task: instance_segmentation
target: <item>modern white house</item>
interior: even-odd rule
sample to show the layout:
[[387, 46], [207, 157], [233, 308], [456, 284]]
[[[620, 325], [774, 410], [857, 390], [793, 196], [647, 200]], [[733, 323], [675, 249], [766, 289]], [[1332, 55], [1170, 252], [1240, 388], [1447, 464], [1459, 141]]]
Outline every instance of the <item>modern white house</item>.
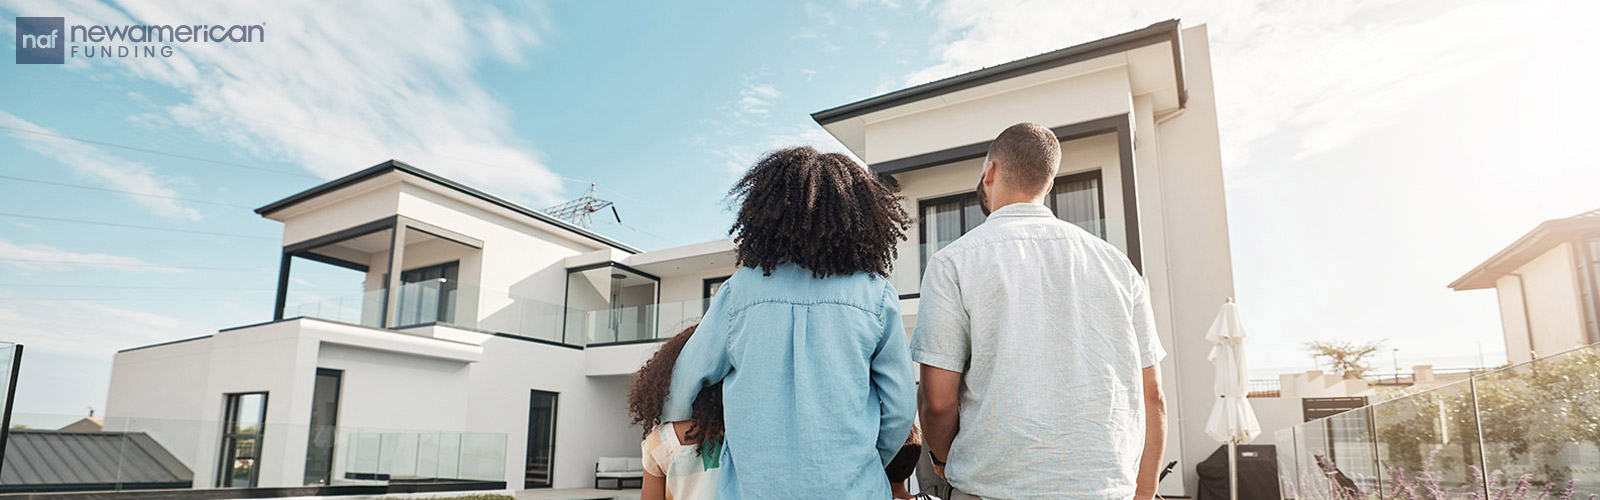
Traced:
[[[214, 335], [125, 350], [115, 356], [105, 430], [144, 431], [192, 469], [195, 488], [359, 484], [376, 481], [455, 479], [500, 482], [508, 489], [591, 486], [599, 457], [637, 456], [640, 431], [627, 425], [624, 396], [629, 375], [655, 350], [657, 340], [695, 322], [720, 284], [735, 269], [732, 242], [723, 240], [647, 252], [398, 161], [388, 161], [259, 208], [259, 215], [284, 223], [276, 307], [270, 321], [223, 330]], [[1034, 121], [1053, 128], [1064, 146], [1061, 175], [1047, 203], [1057, 214], [1120, 247], [1149, 280], [1162, 341], [1171, 354], [1162, 364], [1169, 401], [1172, 436], [1166, 456], [1183, 472], [1162, 484], [1167, 496], [1192, 495], [1196, 465], [1219, 446], [1202, 432], [1212, 404], [1212, 373], [1203, 336], [1218, 309], [1234, 292], [1206, 27], [1182, 27], [1176, 20], [820, 111], [811, 116], [880, 175], [892, 177], [918, 220], [892, 272], [908, 327], [916, 322], [921, 267], [932, 253], [983, 221], [973, 193], [987, 141], [1013, 122]], [[363, 286], [346, 297], [294, 305], [296, 268], [345, 269]]]
[[1600, 261], [1600, 210], [1593, 210], [1569, 217], [1545, 221], [1449, 285], [1453, 290], [1460, 291], [1492, 288], [1496, 290], [1508, 361], [1516, 364], [1600, 341]]

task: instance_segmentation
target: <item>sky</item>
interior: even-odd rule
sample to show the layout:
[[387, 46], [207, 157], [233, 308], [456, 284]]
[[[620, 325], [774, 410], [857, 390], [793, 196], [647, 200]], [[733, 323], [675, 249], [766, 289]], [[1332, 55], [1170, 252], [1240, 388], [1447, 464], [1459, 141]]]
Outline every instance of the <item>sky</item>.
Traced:
[[360, 2], [0, 1], [0, 43], [14, 45], [16, 16], [65, 16], [69, 24], [266, 24], [266, 40], [248, 44], [181, 44], [173, 58], [71, 59], [62, 66], [0, 64], [0, 339], [27, 345], [16, 409], [29, 414], [79, 415], [104, 405], [114, 351], [270, 320], [281, 227], [250, 209], [393, 157], [536, 208], [581, 195], [591, 184], [616, 203], [623, 222], [597, 221], [595, 230], [649, 250], [726, 237], [731, 217], [722, 202], [736, 175], [764, 151], [797, 143], [843, 150], [808, 114], [893, 90], [1178, 18], [1187, 26], [1208, 25], [1218, 106], [1236, 296], [1251, 336], [1252, 372], [1259, 377], [1315, 368], [1303, 345], [1318, 338], [1384, 342], [1379, 371], [1425, 363], [1451, 369], [1505, 361], [1493, 291], [1452, 292], [1445, 285], [1544, 220], [1600, 208], [1600, 170], [1590, 152], [1600, 113], [1599, 41], [1586, 33], [1600, 21], [1600, 5], [1592, 2], [1453, 0], [924, 1], [756, 2], [528, 2], [492, 4], [443, 0]]

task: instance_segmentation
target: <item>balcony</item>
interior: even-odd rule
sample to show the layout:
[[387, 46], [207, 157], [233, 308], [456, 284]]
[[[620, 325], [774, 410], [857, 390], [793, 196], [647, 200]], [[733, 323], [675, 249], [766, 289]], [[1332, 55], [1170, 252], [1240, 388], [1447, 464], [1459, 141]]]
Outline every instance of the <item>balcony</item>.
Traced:
[[[396, 325], [387, 329], [400, 330], [442, 324], [574, 346], [583, 346], [648, 342], [664, 336], [670, 336], [699, 321], [708, 302], [702, 299], [661, 303], [639, 303], [600, 301], [589, 302], [575, 301], [573, 307], [525, 297], [502, 290], [491, 290], [455, 281], [437, 279], [402, 284], [397, 294], [399, 306], [393, 309]], [[285, 318], [306, 317], [384, 329], [380, 320], [389, 292], [381, 289], [339, 297], [285, 306]]]

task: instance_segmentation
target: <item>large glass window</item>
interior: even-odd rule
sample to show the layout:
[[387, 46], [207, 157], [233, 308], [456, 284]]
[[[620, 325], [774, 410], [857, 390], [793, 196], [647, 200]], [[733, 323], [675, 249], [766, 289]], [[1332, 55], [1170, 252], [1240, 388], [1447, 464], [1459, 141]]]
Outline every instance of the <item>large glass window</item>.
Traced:
[[564, 337], [566, 343], [580, 345], [602, 343], [629, 342], [656, 338], [656, 327], [659, 281], [657, 277], [617, 264], [604, 264], [569, 270], [567, 286]]
[[227, 394], [218, 481], [218, 486], [228, 488], [251, 488], [257, 486], [267, 406], [267, 392]]
[[438, 322], [454, 323], [459, 277], [459, 261], [440, 264], [401, 272], [401, 288], [399, 296], [398, 323], [400, 327]]
[[[922, 269], [936, 252], [975, 228], [986, 219], [979, 206], [976, 191], [920, 202], [920, 224], [922, 243]], [[1107, 237], [1104, 212], [1100, 170], [1058, 177], [1044, 203], [1062, 220], [1070, 222], [1103, 239]]]

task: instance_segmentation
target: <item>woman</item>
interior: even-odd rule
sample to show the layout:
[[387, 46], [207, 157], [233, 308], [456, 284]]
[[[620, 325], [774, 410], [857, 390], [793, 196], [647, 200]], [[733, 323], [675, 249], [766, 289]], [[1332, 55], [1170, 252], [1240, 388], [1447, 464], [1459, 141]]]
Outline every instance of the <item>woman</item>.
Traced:
[[716, 478], [720, 456], [723, 426], [720, 384], [709, 387], [699, 393], [693, 404], [691, 417], [685, 421], [665, 422], [658, 419], [668, 394], [670, 379], [680, 351], [697, 328], [692, 326], [663, 343], [656, 352], [634, 376], [629, 390], [628, 407], [633, 423], [646, 429], [641, 447], [645, 473], [640, 500], [698, 500], [715, 498]]
[[718, 488], [718, 497], [738, 499], [885, 499], [891, 494], [883, 468], [905, 443], [915, 412], [915, 383], [896, 290], [886, 280], [899, 241], [912, 220], [900, 204], [901, 199], [848, 156], [799, 147], [772, 152], [758, 161], [737, 183], [729, 195], [739, 208], [732, 230], [740, 269], [725, 281], [707, 309], [698, 330], [679, 355], [662, 421], [689, 419], [693, 402], [704, 388], [722, 381], [726, 430]]

